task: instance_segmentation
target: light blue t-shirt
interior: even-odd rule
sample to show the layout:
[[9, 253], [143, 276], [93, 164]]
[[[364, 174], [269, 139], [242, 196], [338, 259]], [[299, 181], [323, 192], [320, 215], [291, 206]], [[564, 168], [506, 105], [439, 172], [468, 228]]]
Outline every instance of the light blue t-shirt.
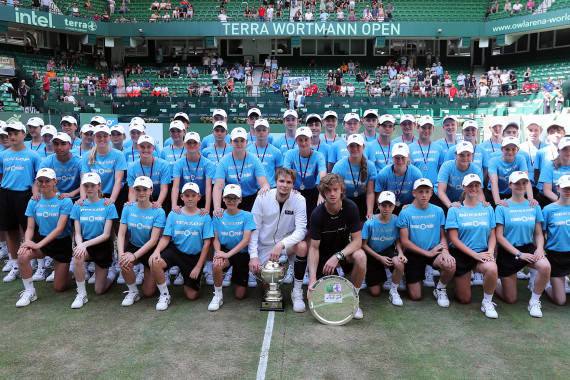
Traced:
[[296, 148], [298, 148], [296, 144], [295, 138], [287, 138], [285, 134], [284, 134], [273, 142], [273, 145], [279, 149], [282, 153], [284, 155], [288, 152], [286, 151], [292, 150]]
[[[528, 170], [529, 177], [532, 185], [533, 187], [535, 185], [534, 180], [533, 170], [533, 166], [531, 162], [530, 156], [527, 152], [520, 150], [519, 150], [516, 156], [517, 157], [522, 156], [524, 159], [526, 163]], [[503, 152], [501, 151], [497, 151], [493, 153], [489, 156], [490, 161], [493, 157], [498, 157], [503, 156]]]
[[82, 149], [80, 145], [79, 147], [73, 147], [70, 151], [72, 154], [82, 158], [89, 155], [91, 151], [91, 149]]
[[136, 162], [128, 164], [127, 179], [128, 186], [134, 186], [135, 179], [141, 176], [148, 176], [153, 182], [153, 196], [157, 197], [160, 193], [160, 188], [162, 184], [171, 184], [171, 173], [170, 166], [164, 159], [156, 158], [154, 163], [149, 166], [142, 166], [140, 159]]
[[201, 195], [206, 195], [206, 179], [213, 179], [216, 169], [215, 165], [209, 160], [201, 156], [199, 160], [195, 162], [190, 162], [185, 155], [182, 159], [176, 162], [173, 168], [173, 178], [180, 178], [180, 182], [179, 191], [181, 192], [184, 185], [189, 182], [193, 182], [199, 185]]
[[501, 152], [501, 148], [502, 144], [500, 143], [493, 143], [489, 138], [487, 141], [486, 139], [483, 143], [479, 144], [486, 150], [489, 155], [497, 151]]
[[[53, 198], [48, 199], [41, 197], [39, 201], [31, 199], [28, 204], [25, 215], [29, 217], [34, 217], [37, 226], [39, 230], [39, 234], [45, 237], [49, 235], [52, 231], [56, 229], [59, 219], [61, 215], [70, 215], [72, 211], [73, 205], [72, 201], [68, 198], [58, 199], [59, 192]], [[63, 231], [57, 238], [62, 238], [70, 235], [71, 231], [71, 221], [69, 218]]]
[[265, 171], [263, 165], [256, 155], [246, 152], [246, 157], [243, 159], [234, 159], [233, 154], [225, 156], [216, 167], [215, 179], [225, 179], [225, 185], [230, 184], [236, 184], [241, 186], [243, 197], [255, 194], [259, 189], [257, 178], [266, 177]]
[[367, 244], [373, 251], [379, 254], [391, 246], [393, 246], [399, 237], [399, 230], [397, 226], [398, 221], [398, 217], [394, 215], [391, 216], [391, 220], [385, 224], [379, 221], [378, 215], [375, 215], [373, 219], [367, 220], [364, 224], [362, 231], [362, 239], [366, 239], [368, 240]]
[[[482, 173], [484, 168], [488, 168], [489, 155], [488, 155], [487, 151], [479, 144], [475, 146], [475, 152], [473, 155], [472, 163], [478, 165]], [[452, 147], [450, 147], [444, 158], [445, 161], [455, 160], [456, 145]]]
[[[225, 209], [221, 218], [215, 218], [213, 221], [213, 230], [217, 232], [220, 244], [230, 250], [240, 243], [243, 239], [244, 231], [252, 231], [256, 229], [256, 226], [252, 214], [249, 212], [241, 210], [236, 215], [229, 215]], [[248, 252], [248, 246], [246, 245], [240, 252]]]
[[[128, 163], [135, 162], [140, 158], [140, 154], [138, 150], [131, 145], [130, 147], [123, 147], [123, 151], [122, 151], [125, 157], [126, 162]], [[155, 144], [155, 148], [152, 154], [153, 157], [160, 157], [160, 151], [156, 143]]]
[[540, 172], [539, 181], [540, 186], [539, 189], [542, 194], [543, 192], [543, 183], [548, 183], [552, 184], [552, 191], [558, 196], [558, 188], [557, 188], [560, 177], [570, 174], [570, 165], [562, 166], [555, 168], [553, 162], [547, 162], [543, 167]]
[[[478, 165], [470, 164], [467, 170], [463, 172], [457, 168], [455, 160], [451, 161], [447, 161], [443, 163], [440, 168], [437, 181], [443, 183], [447, 184], [446, 194], [451, 202], [458, 202], [463, 190], [462, 182], [465, 176], [469, 174], [477, 174], [483, 182], [483, 174]], [[483, 188], [483, 183], [481, 183], [481, 188]]]
[[543, 230], [547, 232], [547, 240], [545, 246], [546, 249], [560, 252], [570, 252], [570, 205], [564, 206], [559, 206], [553, 203], [546, 206], [542, 211], [544, 219], [543, 226]]
[[[247, 135], [247, 147], [251, 146], [250, 145], [254, 144], [257, 139], [257, 137], [256, 136], [252, 136], [250, 132], [248, 132]], [[270, 134], [269, 134], [267, 138], [268, 143], [275, 145], [274, 142], [274, 136]]]
[[374, 156], [374, 160], [377, 172], [381, 171], [383, 168], [393, 163], [391, 153], [393, 142], [391, 142], [389, 146], [382, 146], [377, 140], [373, 140], [368, 146]]
[[25, 141], [24, 144], [27, 148], [31, 149], [32, 151], [39, 152], [39, 150], [46, 148], [44, 147], [46, 146], [44, 141], [41, 141], [39, 145], [33, 145], [32, 147], [32, 142], [30, 139], [29, 141]]
[[44, 148], [37, 151], [38, 154], [42, 160], [43, 160], [50, 156], [55, 155], [55, 152], [47, 152], [47, 147], [44, 147]]
[[444, 138], [441, 138], [435, 142], [437, 144], [441, 147], [444, 153], [444, 155], [447, 153], [450, 148], [456, 146], [458, 140], [456, 137], [456, 141], [455, 143], [447, 142], [448, 141]]
[[377, 175], [376, 168], [373, 162], [367, 159], [367, 177], [365, 181], [360, 177], [360, 171], [361, 165], [351, 165], [347, 156], [336, 163], [332, 169], [332, 173], [338, 174], [343, 178], [346, 185], [346, 197], [354, 197], [355, 190], [358, 194], [356, 196], [366, 193], [367, 186], [369, 181], [376, 181]]
[[105, 194], [111, 194], [115, 183], [115, 173], [119, 171], [127, 171], [127, 164], [124, 155], [118, 150], [111, 148], [109, 152], [103, 156], [97, 154], [93, 165], [89, 165], [89, 155], [82, 157], [81, 170], [82, 174], [90, 172], [96, 173], [100, 176], [102, 185], [102, 192]]
[[400, 136], [391, 141], [394, 144], [401, 143], [405, 143], [409, 145], [413, 143], [417, 142], [418, 138], [415, 136], [414, 135], [412, 141], [404, 141], [402, 140], [402, 136]]
[[73, 207], [71, 214], [71, 219], [80, 221], [81, 233], [83, 240], [90, 240], [103, 234], [106, 221], [119, 218], [114, 204], [104, 205], [104, 198], [95, 203], [91, 203], [86, 199], [83, 206], [76, 204]]
[[[329, 150], [328, 158], [328, 162], [334, 164], [339, 161], [343, 158], [349, 156], [349, 154], [347, 146], [347, 142], [343, 139], [339, 139], [333, 144]], [[376, 158], [369, 146], [365, 144], [365, 148], [363, 154], [368, 159], [374, 162]]]
[[552, 146], [548, 146], [541, 149], [536, 153], [534, 164], [534, 169], [541, 171], [545, 165], [549, 162], [553, 162], [558, 156], [558, 151], [556, 147]]
[[439, 144], [431, 143], [427, 146], [419, 146], [419, 138], [417, 141], [409, 145], [410, 153], [410, 158], [414, 166], [419, 169], [423, 177], [429, 179], [434, 186], [434, 191], [437, 195], [437, 180], [439, 168], [443, 163], [445, 154], [442, 150]]
[[311, 148], [312, 150], [320, 153], [323, 154], [323, 155], [325, 159], [325, 163], [329, 162], [328, 161], [328, 156], [330, 148], [330, 145], [326, 144], [321, 141], [316, 147], [311, 146]]
[[201, 217], [199, 213], [195, 215], [185, 215], [184, 210], [179, 214], [172, 212], [169, 213], [164, 230], [163, 235], [171, 237], [171, 241], [182, 253], [189, 255], [199, 255], [203, 247], [204, 239], [213, 238], [214, 236], [211, 217], [207, 214]]
[[126, 224], [129, 234], [131, 243], [135, 246], [139, 248], [141, 247], [149, 241], [154, 227], [160, 228], [164, 228], [166, 219], [164, 210], [160, 208], [155, 209], [151, 207], [145, 210], [138, 208], [138, 202], [131, 205], [125, 205], [121, 216], [120, 223]]
[[504, 226], [503, 236], [514, 246], [522, 246], [533, 242], [535, 227], [535, 223], [544, 221], [543, 215], [540, 206], [530, 207], [528, 200], [520, 204], [514, 203], [510, 200], [507, 200], [509, 207], [498, 205], [495, 212], [496, 216], [496, 223]]
[[215, 164], [216, 164], [224, 157], [229, 154], [233, 151], [233, 147], [231, 145], [227, 144], [225, 148], [219, 149], [215, 148], [213, 145], [206, 148], [202, 150], [202, 156], [205, 157], [211, 161]]
[[71, 157], [68, 161], [63, 163], [58, 160], [56, 155], [52, 155], [43, 160], [40, 165], [40, 168], [50, 168], [55, 171], [57, 180], [57, 189], [63, 193], [68, 193], [76, 190], [80, 187], [81, 171], [81, 158], [78, 156], [72, 153]]
[[186, 150], [183, 146], [181, 149], [174, 148], [172, 144], [164, 147], [160, 154], [160, 158], [168, 162], [170, 169], [171, 176], [172, 176], [173, 168], [176, 162], [180, 160], [184, 159]]
[[398, 229], [408, 228], [409, 240], [414, 244], [420, 248], [428, 251], [440, 243], [440, 228], [445, 225], [445, 216], [443, 210], [439, 207], [430, 203], [426, 209], [417, 209], [414, 204], [412, 204], [400, 212], [398, 219]]
[[289, 168], [296, 171], [296, 180], [294, 188], [297, 190], [301, 190], [301, 185], [303, 185], [305, 189], [314, 189], [319, 182], [318, 175], [320, 171], [326, 171], [326, 165], [324, 157], [321, 153], [313, 151], [311, 155], [307, 158], [300, 156], [298, 147], [296, 149], [288, 151], [285, 155], [283, 167]]
[[323, 133], [321, 136], [320, 134], [320, 139], [325, 142], [325, 144], [330, 146], [334, 144], [334, 142], [335, 142], [342, 139], [341, 137], [337, 135], [338, 136], [334, 139], [328, 140]]
[[[508, 185], [509, 181], [509, 177], [512, 172], [517, 171], [528, 171], [528, 169], [525, 158], [520, 155], [516, 155], [514, 161], [510, 163], [504, 161], [502, 156], [494, 157], [489, 160], [488, 175], [494, 174], [498, 176], [498, 183], [499, 193], [505, 195], [511, 194], [511, 190]], [[491, 180], [488, 184], [488, 189], [491, 190]]]
[[394, 193], [396, 197], [396, 201], [401, 203], [403, 205], [412, 203], [414, 199], [412, 192], [414, 182], [423, 177], [419, 169], [412, 165], [407, 165], [407, 172], [401, 176], [396, 176], [392, 169], [394, 164], [391, 165], [387, 166], [378, 173], [375, 185], [375, 192], [379, 193], [383, 191], [390, 191]]
[[257, 157], [261, 162], [264, 168], [266, 176], [271, 188], [275, 188], [275, 174], [276, 168], [283, 166], [283, 154], [278, 148], [273, 145], [268, 143], [265, 148], [259, 148], [254, 144], [247, 147], [246, 151]]
[[[200, 149], [203, 151], [205, 149], [213, 146], [215, 142], [215, 136], [212, 134], [209, 135], [204, 137], [202, 140]], [[230, 134], [226, 135], [224, 141], [225, 139], [226, 144], [230, 144]]]
[[25, 191], [31, 189], [35, 181], [35, 176], [41, 164], [41, 157], [35, 152], [26, 148], [26, 149], [15, 152], [9, 149], [5, 150], [0, 153], [0, 172], [2, 175], [1, 187], [5, 189], [16, 191]]
[[[495, 217], [493, 209], [491, 206], [484, 207], [481, 201], [477, 206], [473, 207], [462, 206], [461, 208], [449, 207], [445, 229], [457, 229], [460, 240], [468, 247], [476, 252], [480, 252], [487, 251], [488, 247], [488, 242], [491, 229], [496, 227]], [[450, 246], [456, 247], [450, 242]]]
[[360, 134], [363, 136], [365, 143], [365, 145], [371, 144], [374, 141], [378, 139], [379, 135], [380, 134], [376, 132], [374, 136], [369, 137], [365, 136], [364, 132]]

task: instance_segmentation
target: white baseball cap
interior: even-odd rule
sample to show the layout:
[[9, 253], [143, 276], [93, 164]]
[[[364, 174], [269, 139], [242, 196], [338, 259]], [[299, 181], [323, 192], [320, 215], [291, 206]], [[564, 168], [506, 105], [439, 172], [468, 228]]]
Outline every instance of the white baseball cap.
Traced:
[[89, 124], [85, 124], [81, 127], [80, 132], [82, 133], [93, 132], [94, 130], [93, 126]]
[[0, 121], [0, 129], [5, 129], [7, 125], [5, 121], [1, 120]]
[[328, 117], [333, 117], [337, 119], [338, 119], [338, 116], [336, 112], [332, 110], [327, 110], [323, 115], [323, 119], [326, 119]]
[[151, 189], [153, 188], [153, 182], [149, 177], [145, 176], [140, 176], [135, 179], [133, 186], [133, 188], [138, 186], [142, 186], [146, 188]]
[[475, 129], [479, 130], [479, 126], [477, 122], [473, 120], [467, 120], [463, 123], [462, 128], [462, 130], [466, 129], [470, 127], [477, 128]]
[[77, 121], [73, 116], [67, 115], [61, 119], [61, 123], [66, 122], [77, 125]]
[[432, 126], [435, 125], [432, 117], [428, 115], [423, 115], [425, 116], [421, 116], [418, 121], [419, 126], [422, 126], [426, 124], [431, 124]]
[[110, 130], [111, 132], [115, 131], [119, 132], [124, 135], [126, 134], [124, 129], [122, 125], [117, 124], [112, 126], [111, 125]]
[[248, 117], [253, 114], [255, 114], [259, 115], [260, 118], [262, 115], [261, 111], [257, 108], [254, 107], [254, 108], [249, 109], [247, 115]]
[[151, 144], [153, 147], [155, 143], [155, 142], [153, 137], [149, 135], [141, 135], [137, 143], [139, 145], [145, 142]]
[[347, 141], [347, 146], [351, 144], [351, 143], [355, 143], [361, 146], [365, 145], [364, 138], [361, 134], [352, 134], [348, 136]]
[[43, 127], [44, 125], [44, 120], [38, 117], [33, 117], [29, 119], [25, 125], [39, 127], [37, 126]]
[[227, 123], [223, 121], [216, 121], [213, 125], [213, 129], [215, 129], [217, 127], [223, 127], [226, 131], [228, 130]]
[[27, 131], [25, 125], [22, 123], [18, 121], [12, 121], [14, 122], [10, 122], [6, 127], [6, 129], [11, 129], [18, 130], [26, 132]]
[[3, 135], [8, 136], [8, 133], [3, 129], [5, 128], [0, 128], [0, 135]]
[[347, 122], [353, 119], [355, 119], [360, 122], [360, 118], [358, 114], [354, 113], [348, 113], [344, 115], [343, 122]]
[[492, 118], [489, 123], [489, 127], [491, 128], [495, 126], [495, 125], [499, 125], [503, 126], [503, 121], [501, 119], [497, 118]]
[[414, 182], [413, 189], [414, 190], [421, 186], [428, 186], [432, 188], [433, 188], [433, 184], [432, 183], [429, 179], [425, 178], [420, 178]]
[[181, 118], [189, 122], [190, 122], [190, 120], [187, 114], [183, 112], [177, 112], [174, 117], [174, 121], [178, 120], [179, 121], [178, 119]]
[[179, 131], [184, 131], [186, 128], [182, 121], [174, 119], [171, 123], [170, 121], [169, 130], [176, 129], [181, 130]]
[[297, 129], [295, 133], [295, 138], [299, 137], [300, 136], [305, 136], [309, 138], [313, 137], [312, 136], [312, 133], [310, 129], [307, 127], [301, 127]]
[[560, 150], [568, 146], [570, 146], [570, 137], [564, 137], [559, 141], [558, 145], [558, 149]]
[[130, 124], [132, 124], [136, 123], [141, 124], [146, 127], [146, 125], [144, 119], [140, 117], [134, 117], [130, 120]]
[[530, 180], [529, 179], [529, 177], [527, 173], [522, 171], [514, 171], [516, 172], [512, 172], [509, 177], [509, 183], [515, 183], [522, 179]]
[[407, 114], [401, 117], [399, 122], [400, 124], [404, 122], [405, 121], [409, 121], [413, 123], [417, 122], [416, 121], [415, 117], [413, 115]]
[[100, 116], [95, 116], [91, 118], [90, 123], [91, 124], [97, 123], [99, 125], [104, 124], [106, 125], [106, 119]]
[[242, 197], [242, 195], [241, 186], [234, 184], [230, 184], [226, 185], [223, 191], [223, 197], [225, 197], [229, 195], [234, 195], [238, 197]]
[[289, 109], [288, 109], [284, 112], [283, 117], [284, 120], [287, 116], [293, 116], [298, 119], [298, 114], [295, 110]]
[[218, 115], [223, 117], [226, 118], [227, 118], [227, 114], [225, 110], [221, 109], [215, 109], [212, 114], [212, 117], [214, 117]]
[[43, 136], [46, 134], [50, 134], [53, 136], [57, 135], [57, 129], [52, 125], [46, 125], [42, 128], [41, 132], [41, 136]]
[[71, 138], [67, 133], [61, 132], [57, 132], [57, 133], [52, 139], [52, 141], [57, 140], [55, 139], [62, 141], [67, 142], [71, 144], [72, 142]]
[[191, 132], [186, 133], [184, 140], [185, 143], [191, 140], [195, 141], [199, 143], [201, 142], [200, 135], [196, 132], [191, 131]]
[[570, 175], [564, 175], [559, 178], [557, 185], [560, 188], [565, 188], [570, 187]]
[[512, 126], [513, 126], [520, 130], [520, 124], [515, 121], [510, 121], [505, 125], [503, 126], [502, 131], [504, 131], [507, 127]]
[[382, 192], [381, 192], [378, 198], [378, 203], [389, 202], [395, 205], [396, 203], [395, 193], [388, 191], [384, 191]]
[[254, 124], [254, 128], [255, 130], [258, 126], [262, 126], [265, 127], [269, 129], [270, 127], [268, 121], [265, 119], [260, 119], [262, 118], [258, 119], [257, 119]]
[[508, 137], [504, 137], [502, 142], [501, 146], [504, 147], [510, 144], [516, 145], [518, 148], [519, 144], [519, 139], [513, 136], [506, 136]]
[[408, 145], [404, 143], [398, 143], [393, 145], [391, 153], [392, 157], [399, 155], [406, 157], [409, 157], [410, 153], [410, 151]]
[[459, 122], [459, 120], [456, 116], [452, 115], [446, 115], [442, 120], [442, 122], [444, 122], [448, 119], [451, 119], [455, 121], [455, 122]]
[[456, 153], [459, 154], [465, 152], [474, 153], [474, 149], [472, 143], [468, 141], [460, 141], [462, 142], [458, 142], [456, 146]]
[[246, 140], [248, 139], [246, 130], [245, 129], [241, 127], [236, 127], [238, 128], [234, 128], [231, 132], [231, 140], [234, 140], [238, 138], [242, 138]]
[[379, 117], [379, 124], [382, 124], [387, 121], [392, 122], [394, 125], [396, 122], [396, 120], [392, 115], [388, 114], [384, 114]]
[[482, 182], [480, 177], [476, 174], [472, 174], [472, 173], [465, 176], [462, 181], [462, 186], [467, 186], [473, 182], [477, 182], [481, 183]]
[[36, 175], [36, 179], [43, 177], [51, 179], [56, 179], [56, 174], [54, 170], [50, 168], [41, 168], [43, 169], [39, 169]]
[[182, 189], [182, 193], [186, 192], [188, 190], [194, 191], [195, 193], [200, 194], [200, 190], [198, 184], [191, 182], [189, 182], [185, 184]]
[[305, 119], [305, 123], [309, 123], [307, 122], [311, 119], [318, 119], [318, 121], [322, 123], [322, 119], [321, 119], [320, 115], [313, 113], [308, 115], [307, 115]]
[[362, 117], [364, 118], [371, 115], [376, 116], [374, 117], [379, 118], [378, 112], [376, 110], [372, 109], [368, 109], [363, 112], [363, 116]]
[[109, 127], [105, 124], [100, 124], [102, 125], [94, 126], [94, 134], [96, 134], [100, 132], [103, 132], [109, 135], [111, 134], [111, 131]]
[[145, 126], [145, 125], [138, 122], [133, 122], [129, 124], [130, 131], [131, 131], [135, 130], [141, 132], [141, 133], [145, 132], [146, 127]]
[[85, 184], [89, 183], [94, 184], [99, 184], [101, 183], [101, 179], [99, 175], [96, 173], [92, 172], [88, 172], [83, 175], [81, 182], [82, 185]]

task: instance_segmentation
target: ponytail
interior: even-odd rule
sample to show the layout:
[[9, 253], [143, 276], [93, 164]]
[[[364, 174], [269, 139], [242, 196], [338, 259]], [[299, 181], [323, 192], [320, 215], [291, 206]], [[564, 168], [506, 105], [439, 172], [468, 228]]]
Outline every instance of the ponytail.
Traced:
[[561, 161], [560, 155], [556, 157], [553, 161], [553, 165], [555, 169], [557, 169], [561, 167], [562, 166], [562, 162]]
[[361, 157], [360, 167], [360, 171], [359, 175], [363, 184], [364, 183], [367, 181], [367, 159], [363, 154]]
[[89, 154], [88, 165], [94, 165], [97, 153], [97, 146], [94, 146], [91, 150]]
[[464, 203], [466, 197], [466, 193], [467, 192], [463, 191], [460, 196], [459, 198], [459, 202], [462, 203]]

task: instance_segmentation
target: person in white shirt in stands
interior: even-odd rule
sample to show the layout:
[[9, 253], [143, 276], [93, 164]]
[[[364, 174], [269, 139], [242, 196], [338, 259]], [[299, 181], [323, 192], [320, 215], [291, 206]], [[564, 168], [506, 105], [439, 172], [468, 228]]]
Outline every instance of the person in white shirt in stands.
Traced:
[[165, 85], [164, 84], [161, 88], [161, 96], [165, 97], [169, 96], [169, 90], [167, 86]]
[[489, 91], [489, 87], [486, 84], [482, 83], [481, 83], [478, 88], [478, 91], [479, 97], [483, 97], [487, 96]]
[[71, 103], [76, 104], [78, 103], [75, 97], [73, 96], [71, 91], [68, 91], [65, 97], [64, 96], [64, 101], [67, 102]]
[[306, 12], [304, 18], [305, 16], [305, 21], [313, 21], [313, 14], [309, 8]]
[[518, 13], [521, 12], [523, 5], [519, 3], [521, 2], [518, 0], [517, 0], [515, 4], [512, 6], [512, 10], [511, 15], [514, 13]]
[[346, 87], [346, 91], [349, 97], [354, 97], [355, 95], [355, 87], [351, 84], [353, 83], [348, 83], [350, 84]]
[[343, 81], [341, 88], [340, 89], [340, 95], [343, 97], [345, 97], [347, 93], [347, 87]]
[[266, 18], [268, 22], [271, 22], [273, 18], [274, 10], [273, 5], [269, 5], [267, 10], [266, 11]]
[[218, 16], [218, 20], [219, 18], [220, 22], [227, 22], [228, 18], [229, 18], [226, 14], [224, 9], [222, 9], [221, 8], [220, 13]]

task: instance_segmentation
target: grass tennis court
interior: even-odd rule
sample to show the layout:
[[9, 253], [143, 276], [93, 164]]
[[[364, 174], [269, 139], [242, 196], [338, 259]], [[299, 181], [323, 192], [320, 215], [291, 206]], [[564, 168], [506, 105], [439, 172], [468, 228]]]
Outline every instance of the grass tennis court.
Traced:
[[[246, 300], [238, 301], [233, 298], [233, 288], [224, 288], [224, 304], [217, 313], [206, 311], [214, 288], [205, 285], [198, 301], [190, 302], [183, 299], [181, 286], [171, 286], [172, 304], [166, 312], [154, 311], [156, 299], [143, 299], [130, 308], [120, 306], [126, 286], [114, 284], [107, 295], [95, 296], [91, 285], [88, 286], [89, 302], [80, 310], [70, 310], [76, 292], [73, 288], [62, 294], [54, 294], [50, 283], [35, 283], [39, 299], [27, 307], [18, 309], [14, 306], [23, 287], [20, 280], [0, 285], [1, 309], [4, 336], [0, 344], [0, 378], [66, 379], [71, 378], [107, 379], [170, 378], [217, 379], [252, 379], [256, 377], [268, 313], [259, 311], [261, 288], [250, 289]], [[411, 379], [424, 378], [452, 379], [469, 378], [568, 378], [570, 306], [556, 307], [542, 296], [544, 317], [540, 320], [530, 317], [526, 308], [529, 296], [525, 281], [519, 281], [519, 302], [509, 306], [496, 298], [499, 320], [488, 320], [480, 310], [482, 287], [473, 287], [473, 302], [469, 305], [460, 305], [452, 299], [452, 285], [447, 288], [452, 302], [449, 309], [438, 308], [429, 288], [424, 288], [424, 299], [419, 302], [410, 302], [402, 291], [403, 308], [392, 307], [385, 292], [378, 298], [372, 298], [364, 290], [360, 296], [365, 318], [340, 327], [325, 326], [316, 321], [308, 310], [303, 314], [294, 313], [288, 301], [285, 313], [276, 313], [265, 379], [375, 379], [391, 377]], [[289, 302], [290, 284], [282, 287]]]

